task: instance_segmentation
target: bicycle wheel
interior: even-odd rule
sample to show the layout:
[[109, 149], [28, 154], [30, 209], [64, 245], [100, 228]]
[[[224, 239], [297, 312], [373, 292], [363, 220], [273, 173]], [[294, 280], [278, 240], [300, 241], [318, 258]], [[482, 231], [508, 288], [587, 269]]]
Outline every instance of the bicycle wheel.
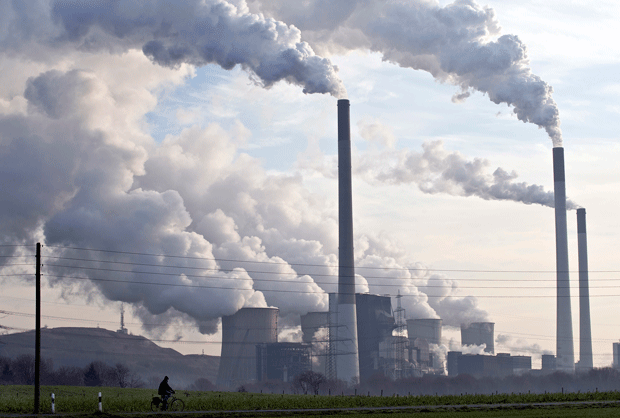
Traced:
[[157, 404], [156, 402], [152, 400], [151, 403], [151, 410], [154, 412], [159, 411], [160, 407], [160, 405], [159, 401]]
[[176, 398], [169, 404], [169, 406], [168, 410], [171, 411], [183, 411], [184, 409], [184, 401], [180, 399]]

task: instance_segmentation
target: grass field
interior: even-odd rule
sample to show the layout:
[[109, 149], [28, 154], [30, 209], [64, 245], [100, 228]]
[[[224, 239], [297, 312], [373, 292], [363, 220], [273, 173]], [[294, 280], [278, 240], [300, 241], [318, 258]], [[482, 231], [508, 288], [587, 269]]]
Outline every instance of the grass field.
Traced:
[[[340, 408], [422, 406], [429, 407], [407, 412], [390, 411], [390, 417], [410, 416], [421, 413], [435, 417], [490, 417], [494, 416], [537, 417], [591, 417], [620, 416], [620, 404], [609, 406], [591, 405], [586, 408], [574, 406], [535, 408], [529, 407], [517, 409], [508, 405], [518, 403], [529, 404], [549, 402], [602, 401], [620, 401], [620, 392], [607, 392], [556, 394], [510, 394], [488, 395], [378, 397], [356, 396], [329, 396], [262, 394], [226, 392], [197, 392], [177, 391], [176, 396], [184, 400], [186, 411], [236, 411], [243, 410]], [[98, 392], [102, 392], [103, 415], [117, 415], [136, 412], [150, 412], [150, 401], [157, 391], [150, 389], [93, 388], [89, 387], [42, 386], [40, 413], [51, 413], [51, 393], [55, 394], [56, 413], [64, 414], [71, 413], [88, 414], [96, 412], [98, 407]], [[0, 386], [0, 414], [29, 414], [33, 412], [34, 387], [30, 386]], [[459, 410], [432, 409], [438, 405], [475, 405], [507, 405], [500, 409], [486, 410], [471, 409]], [[368, 416], [370, 412], [355, 412], [345, 413], [329, 412], [331, 416]], [[319, 413], [304, 413], [304, 416], [325, 416], [326, 412]], [[387, 411], [374, 411], [372, 415], [386, 415]], [[190, 413], [175, 416], [197, 416]], [[262, 413], [257, 416], [270, 416]]]

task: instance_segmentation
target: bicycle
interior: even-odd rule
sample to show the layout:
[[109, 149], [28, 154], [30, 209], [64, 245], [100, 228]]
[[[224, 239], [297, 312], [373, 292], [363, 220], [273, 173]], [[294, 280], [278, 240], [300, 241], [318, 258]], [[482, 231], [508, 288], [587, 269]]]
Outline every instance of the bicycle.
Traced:
[[153, 412], [160, 411], [158, 410], [164, 411], [179, 412], [184, 410], [185, 405], [183, 400], [172, 396], [168, 399], [167, 404], [167, 408], [163, 410], [163, 403], [162, 399], [158, 396], [152, 398], [151, 405], [151, 409]]

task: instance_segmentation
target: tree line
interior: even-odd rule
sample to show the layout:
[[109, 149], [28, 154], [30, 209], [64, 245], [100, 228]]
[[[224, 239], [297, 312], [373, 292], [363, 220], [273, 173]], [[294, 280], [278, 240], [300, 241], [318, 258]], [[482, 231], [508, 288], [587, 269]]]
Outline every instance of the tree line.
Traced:
[[[100, 361], [94, 361], [82, 368], [75, 366], [62, 366], [55, 369], [51, 358], [42, 358], [40, 365], [40, 381], [42, 385], [92, 386], [128, 387], [137, 388], [145, 385], [140, 376], [130, 370], [126, 365], [119, 363], [112, 366]], [[10, 384], [33, 385], [35, 380], [35, 356], [30, 354], [23, 354], [13, 359], [5, 357], [0, 357], [0, 384]]]

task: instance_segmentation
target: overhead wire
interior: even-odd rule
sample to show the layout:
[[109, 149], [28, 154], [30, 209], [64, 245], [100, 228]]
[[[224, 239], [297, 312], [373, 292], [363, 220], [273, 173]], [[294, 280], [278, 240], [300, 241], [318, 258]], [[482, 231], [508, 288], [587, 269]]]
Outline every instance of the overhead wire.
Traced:
[[[281, 262], [276, 261], [246, 260], [209, 257], [186, 256], [151, 253], [146, 253], [123, 251], [113, 250], [93, 249], [78, 247], [48, 246], [48, 248], [67, 249], [108, 253], [134, 255], [169, 258], [223, 262], [246, 263], [273, 265], [302, 266], [328, 268], [338, 268], [340, 265], [330, 265], [306, 263], [298, 263], [285, 261]], [[491, 270], [469, 269], [437, 269], [429, 267], [389, 267], [367, 266], [357, 266], [356, 264], [355, 269], [370, 270], [405, 271], [455, 272], [478, 273], [512, 273], [535, 274], [555, 274], [557, 270]], [[590, 273], [620, 273], [620, 271], [612, 270], [589, 270]], [[568, 273], [578, 273], [578, 270], [569, 270]], [[42, 255], [43, 258], [53, 256]], [[100, 262], [105, 260], [96, 260]]]

